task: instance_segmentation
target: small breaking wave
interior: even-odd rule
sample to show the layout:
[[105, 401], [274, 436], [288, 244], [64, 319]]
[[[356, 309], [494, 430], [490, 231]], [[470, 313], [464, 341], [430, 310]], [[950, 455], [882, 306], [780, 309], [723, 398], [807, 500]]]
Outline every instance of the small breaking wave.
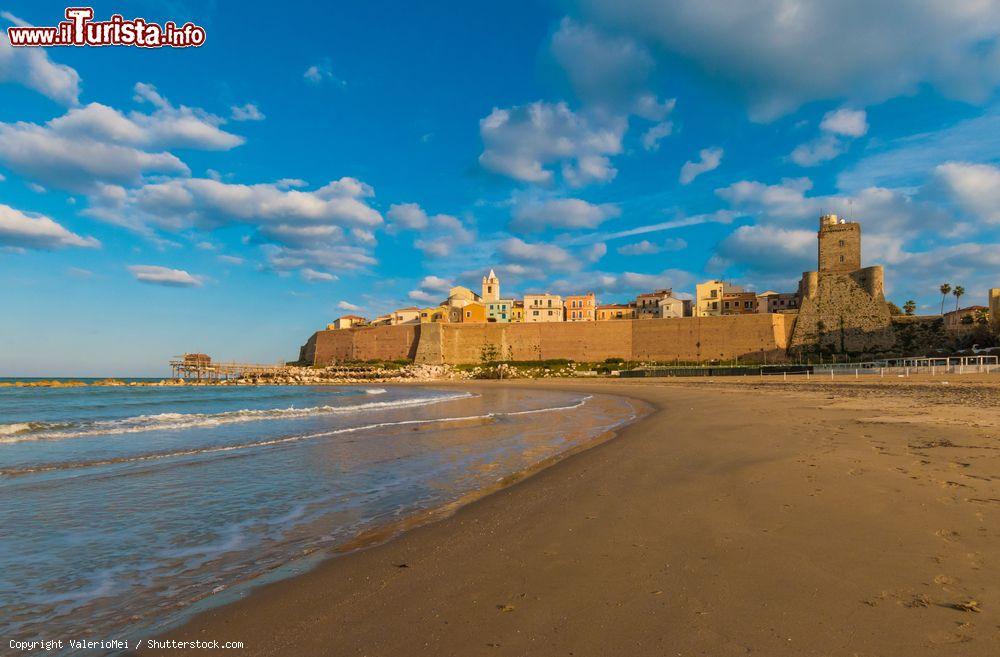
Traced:
[[[473, 393], [459, 393], [447, 395], [378, 402], [367, 402], [344, 406], [319, 406], [300, 408], [291, 407], [282, 409], [246, 409], [210, 414], [165, 413], [149, 415], [143, 415], [122, 419], [86, 422], [75, 425], [52, 425], [44, 423], [19, 423], [8, 425], [0, 425], [0, 443], [13, 443], [44, 440], [56, 440], [97, 435], [116, 435], [161, 430], [174, 430], [215, 426], [242, 422], [281, 419], [293, 419], [324, 415], [334, 415], [419, 406], [471, 397]], [[8, 427], [9, 431], [2, 431], [3, 427]]]
[[[572, 404], [524, 411], [498, 412], [464, 416], [379, 422], [351, 427], [347, 427], [309, 434], [286, 436], [253, 442], [164, 452], [157, 452], [133, 456], [87, 461], [79, 461], [47, 465], [4, 469], [0, 469], [0, 476], [18, 476], [43, 472], [70, 470], [93, 467], [153, 461], [162, 459], [188, 457], [266, 447], [330, 437], [357, 432], [402, 426], [464, 422], [479, 420], [490, 421], [501, 417], [572, 410], [581, 408], [593, 397], [589, 395]], [[440, 400], [472, 397], [472, 393], [464, 393], [453, 397], [444, 398]]]

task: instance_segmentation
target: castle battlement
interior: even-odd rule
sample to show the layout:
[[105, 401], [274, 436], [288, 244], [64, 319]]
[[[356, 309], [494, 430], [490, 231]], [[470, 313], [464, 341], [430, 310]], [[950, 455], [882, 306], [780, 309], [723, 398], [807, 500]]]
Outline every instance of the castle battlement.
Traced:
[[792, 340], [792, 347], [807, 347], [815, 345], [840, 352], [874, 352], [890, 348], [895, 342], [890, 313], [884, 298], [884, 270], [881, 264], [862, 268], [861, 251], [861, 225], [857, 222], [846, 222], [834, 214], [821, 216], [817, 240], [817, 270], [803, 273], [799, 288], [801, 305]]

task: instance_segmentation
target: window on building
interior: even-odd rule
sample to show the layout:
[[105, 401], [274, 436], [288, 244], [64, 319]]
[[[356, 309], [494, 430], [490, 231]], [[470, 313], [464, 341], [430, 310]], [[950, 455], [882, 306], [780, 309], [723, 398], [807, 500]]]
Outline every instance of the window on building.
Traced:
[[532, 316], [539, 316], [539, 312], [538, 310], [534, 310], [532, 314], [534, 315]]
[[841, 263], [845, 262], [845, 256], [841, 255], [839, 258], [839, 260]]
[[712, 304], [711, 305], [713, 310], [717, 310], [719, 308], [717, 300], [716, 302], [712, 302]]
[[840, 240], [839, 242], [839, 246], [842, 247], [846, 246], [845, 245], [845, 241], [844, 240]]

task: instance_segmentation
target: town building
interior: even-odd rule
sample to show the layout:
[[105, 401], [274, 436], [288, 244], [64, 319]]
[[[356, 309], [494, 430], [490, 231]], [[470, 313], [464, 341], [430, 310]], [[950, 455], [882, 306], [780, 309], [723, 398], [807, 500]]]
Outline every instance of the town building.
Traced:
[[353, 315], [345, 315], [338, 318], [331, 324], [327, 326], [327, 330], [337, 330], [368, 325], [368, 320], [364, 317], [351, 314]]
[[688, 299], [680, 299], [672, 295], [660, 299], [659, 304], [660, 309], [659, 318], [669, 318], [688, 317], [692, 315], [692, 301]]
[[512, 321], [512, 311], [515, 301], [511, 299], [500, 299], [492, 301], [484, 299], [483, 303], [486, 307], [487, 311], [487, 322], [507, 323]]
[[757, 313], [774, 313], [783, 312], [789, 310], [796, 310], [799, 306], [799, 298], [797, 293], [780, 293], [768, 290], [757, 295]]
[[515, 300], [512, 304], [510, 321], [513, 323], [520, 323], [524, 322], [524, 302]]
[[631, 304], [607, 304], [598, 306], [597, 305], [596, 312], [597, 321], [626, 320], [635, 319], [635, 306]]
[[420, 312], [420, 323], [446, 323], [451, 321], [450, 310], [447, 306], [439, 306], [435, 307], [424, 308]]
[[726, 294], [732, 294], [744, 291], [742, 287], [730, 284], [720, 280], [711, 280], [696, 285], [696, 296], [694, 312], [694, 316], [718, 316], [723, 314], [723, 299]]
[[651, 319], [661, 317], [660, 301], [673, 295], [672, 289], [661, 289], [653, 292], [640, 294], [636, 298], [634, 304], [636, 312], [635, 313], [637, 319]]
[[560, 322], [564, 320], [563, 313], [563, 301], [561, 296], [546, 293], [544, 294], [526, 294], [524, 297], [524, 321], [529, 323], [544, 322]]
[[1000, 288], [991, 288], [988, 293], [990, 313], [991, 320], [996, 330], [1000, 332]]
[[570, 295], [566, 297], [564, 302], [565, 316], [566, 321], [596, 321], [596, 298], [595, 293], [591, 292], [584, 295]]
[[486, 305], [481, 302], [475, 301], [465, 305], [460, 309], [456, 309], [460, 312], [458, 321], [464, 323], [487, 323], [487, 314]]
[[974, 305], [948, 312], [942, 316], [945, 328], [949, 330], [960, 330], [975, 324], [977, 319], [989, 313], [989, 307], [980, 305]]
[[721, 315], [729, 315], [756, 314], [758, 306], [757, 297], [755, 292], [738, 291], [738, 292], [731, 291], [723, 294], [721, 306]]
[[412, 323], [418, 323], [420, 318], [420, 309], [416, 307], [405, 307], [393, 311], [390, 315], [390, 323], [394, 325]]
[[448, 297], [442, 305], [456, 308], [460, 308], [469, 303], [476, 301], [481, 301], [480, 295], [465, 287], [461, 286], [455, 286], [450, 289]]

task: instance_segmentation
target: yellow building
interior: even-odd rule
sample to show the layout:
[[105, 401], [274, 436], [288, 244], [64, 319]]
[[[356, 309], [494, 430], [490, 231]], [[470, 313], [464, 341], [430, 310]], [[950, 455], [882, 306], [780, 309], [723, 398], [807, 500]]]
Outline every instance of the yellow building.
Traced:
[[529, 323], [546, 322], [560, 322], [564, 321], [563, 301], [561, 296], [548, 293], [544, 294], [528, 294], [524, 296], [524, 321]]
[[607, 304], [596, 307], [596, 321], [625, 320], [636, 319], [636, 309], [633, 305], [627, 304]]
[[696, 301], [694, 311], [694, 316], [718, 316], [723, 314], [723, 297], [729, 294], [740, 293], [744, 291], [742, 287], [733, 285], [720, 280], [712, 280], [696, 285]]
[[433, 307], [421, 309], [419, 317], [420, 323], [442, 322], [446, 323], [450, 321], [449, 308], [441, 306]]
[[328, 330], [338, 330], [361, 326], [367, 325], [369, 321], [365, 318], [357, 315], [345, 315], [338, 318], [331, 324], [326, 325]]
[[510, 322], [515, 323], [524, 323], [524, 305], [523, 301], [514, 301], [511, 311], [511, 315]]

